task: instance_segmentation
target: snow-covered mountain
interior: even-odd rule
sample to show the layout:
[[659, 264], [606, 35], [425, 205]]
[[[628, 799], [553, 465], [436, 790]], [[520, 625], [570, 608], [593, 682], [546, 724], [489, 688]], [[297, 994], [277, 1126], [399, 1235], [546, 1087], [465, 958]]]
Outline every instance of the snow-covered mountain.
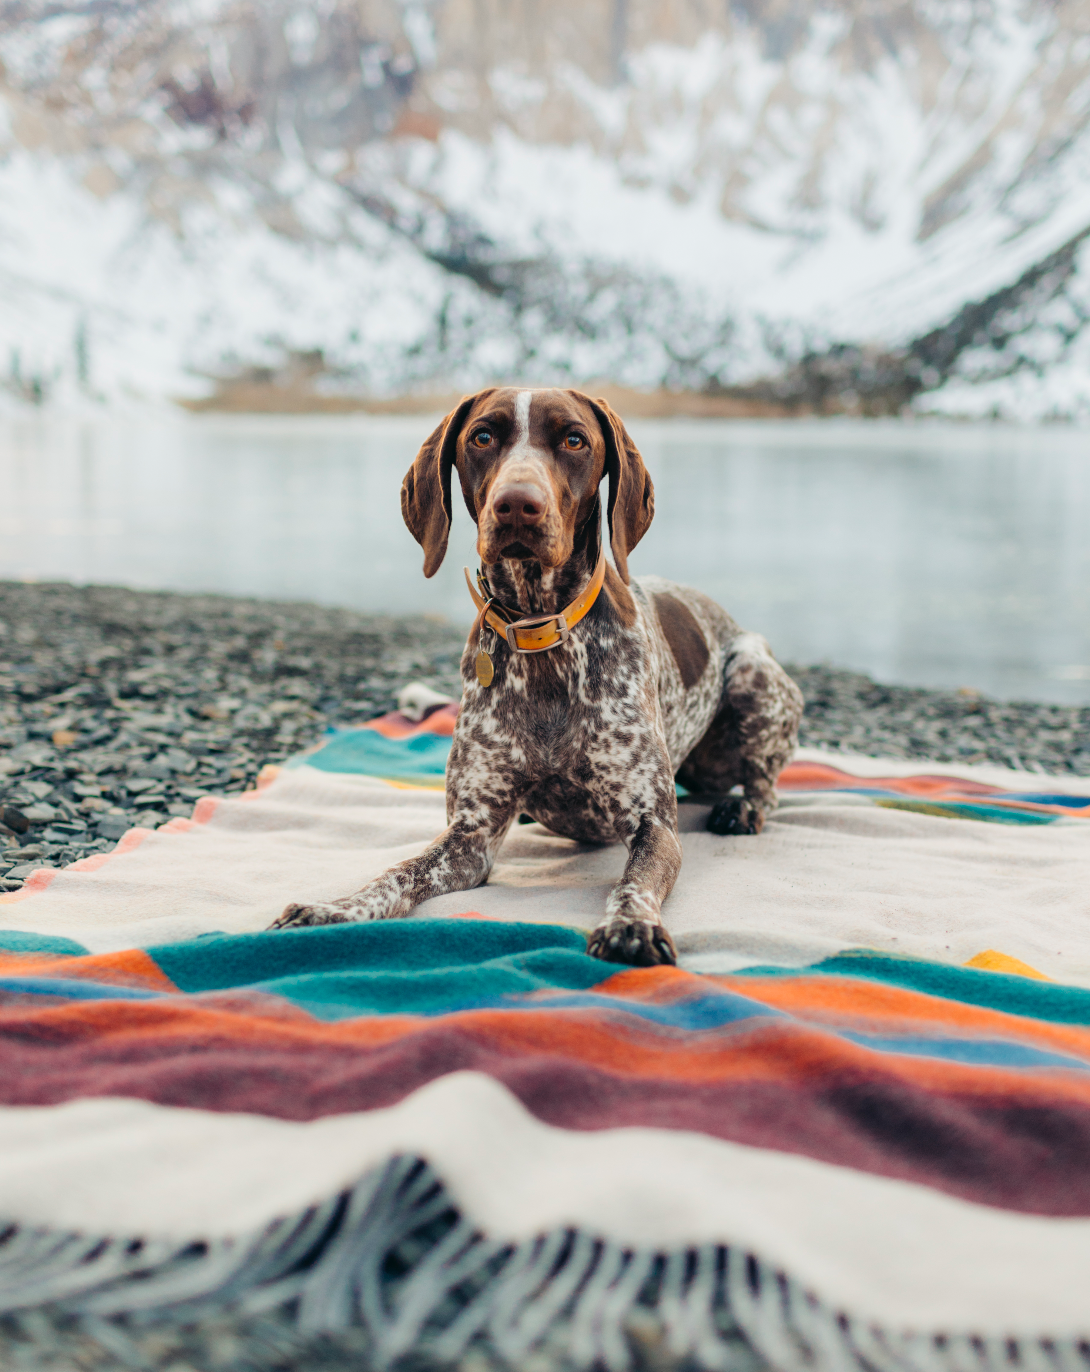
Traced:
[[9, 403], [208, 394], [218, 378], [280, 379], [329, 393], [378, 395], [463, 388], [499, 377], [704, 390], [769, 406], [939, 410], [1036, 416], [1090, 412], [1090, 0], [462, 0], [0, 0], [0, 367]]

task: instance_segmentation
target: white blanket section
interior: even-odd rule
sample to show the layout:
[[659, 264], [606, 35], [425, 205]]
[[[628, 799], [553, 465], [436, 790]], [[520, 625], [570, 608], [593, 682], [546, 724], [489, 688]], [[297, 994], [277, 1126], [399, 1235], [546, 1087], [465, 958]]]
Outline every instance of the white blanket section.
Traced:
[[[680, 805], [685, 852], [683, 870], [663, 912], [686, 966], [697, 971], [728, 971], [755, 964], [801, 966], [848, 948], [868, 948], [961, 964], [986, 949], [997, 949], [1057, 980], [1090, 987], [1090, 821], [1021, 826], [954, 819], [875, 806], [858, 795], [798, 791], [785, 795], [760, 836], [718, 837], [703, 831], [706, 808]], [[238, 798], [199, 802], [196, 822], [177, 820], [138, 842], [128, 839], [93, 871], [69, 869], [51, 875], [48, 885], [0, 897], [0, 928], [71, 937], [95, 953], [177, 941], [211, 931], [241, 933], [266, 929], [288, 903], [346, 896], [391, 864], [419, 852], [445, 825], [443, 794], [304, 767], [285, 771], [264, 789]], [[414, 919], [476, 913], [485, 918], [593, 926], [603, 914], [608, 888], [623, 870], [625, 849], [582, 847], [534, 825], [513, 826], [486, 887], [432, 899], [417, 909]], [[804, 750], [800, 758], [828, 763], [863, 777], [944, 773], [1022, 790], [1090, 794], [1090, 779], [1050, 778], [1000, 769], [897, 762]]]

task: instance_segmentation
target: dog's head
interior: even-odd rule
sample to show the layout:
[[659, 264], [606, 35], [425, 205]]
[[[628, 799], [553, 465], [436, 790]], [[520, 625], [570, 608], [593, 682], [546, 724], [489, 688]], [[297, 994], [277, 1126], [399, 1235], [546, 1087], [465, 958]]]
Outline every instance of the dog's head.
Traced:
[[446, 550], [451, 522], [451, 470], [457, 470], [466, 506], [478, 527], [477, 547], [483, 564], [490, 565], [502, 559], [535, 560], [545, 568], [560, 567], [571, 555], [577, 534], [597, 511], [599, 484], [608, 475], [608, 518], [611, 548], [622, 580], [628, 582], [627, 557], [649, 527], [654, 513], [654, 489], [640, 455], [620, 419], [607, 403], [571, 390], [496, 388], [465, 398], [425, 441], [404, 481], [401, 494], [403, 518], [425, 552], [424, 571], [429, 578], [439, 569]]

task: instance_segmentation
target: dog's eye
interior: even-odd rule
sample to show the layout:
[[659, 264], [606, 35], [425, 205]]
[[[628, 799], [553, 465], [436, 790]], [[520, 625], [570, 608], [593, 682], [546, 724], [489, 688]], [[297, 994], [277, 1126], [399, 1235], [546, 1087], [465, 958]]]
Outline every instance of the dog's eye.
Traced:
[[482, 428], [476, 431], [472, 436], [472, 441], [476, 447], [486, 448], [491, 445], [493, 441], [493, 434], [487, 429]]
[[585, 441], [582, 436], [576, 433], [570, 433], [565, 440], [565, 446], [570, 450], [574, 451], [586, 446]]

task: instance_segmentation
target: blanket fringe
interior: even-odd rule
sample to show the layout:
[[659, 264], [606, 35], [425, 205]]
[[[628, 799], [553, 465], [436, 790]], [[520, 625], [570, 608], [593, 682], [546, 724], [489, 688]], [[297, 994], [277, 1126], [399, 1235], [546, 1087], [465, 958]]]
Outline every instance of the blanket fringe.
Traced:
[[418, 1158], [398, 1157], [367, 1175], [348, 1192], [249, 1238], [178, 1243], [160, 1239], [81, 1236], [9, 1226], [0, 1230], [0, 1316], [49, 1307], [107, 1342], [119, 1316], [136, 1323], [167, 1315], [181, 1322], [197, 1321], [214, 1306], [253, 1312], [291, 1304], [300, 1332], [315, 1333], [362, 1328], [369, 1342], [368, 1365], [382, 1372], [412, 1354], [424, 1353], [432, 1364], [454, 1365], [475, 1347], [487, 1347], [502, 1364], [519, 1368], [537, 1350], [571, 1367], [617, 1372], [682, 1363], [714, 1372], [747, 1372], [770, 1367], [785, 1372], [1033, 1372], [1090, 1371], [1090, 1347], [1085, 1341], [971, 1337], [963, 1333], [895, 1331], [860, 1324], [850, 1313], [832, 1310], [790, 1277], [751, 1254], [716, 1245], [669, 1253], [634, 1251], [575, 1230], [555, 1231], [518, 1244], [491, 1241], [461, 1214], [438, 1175]]

